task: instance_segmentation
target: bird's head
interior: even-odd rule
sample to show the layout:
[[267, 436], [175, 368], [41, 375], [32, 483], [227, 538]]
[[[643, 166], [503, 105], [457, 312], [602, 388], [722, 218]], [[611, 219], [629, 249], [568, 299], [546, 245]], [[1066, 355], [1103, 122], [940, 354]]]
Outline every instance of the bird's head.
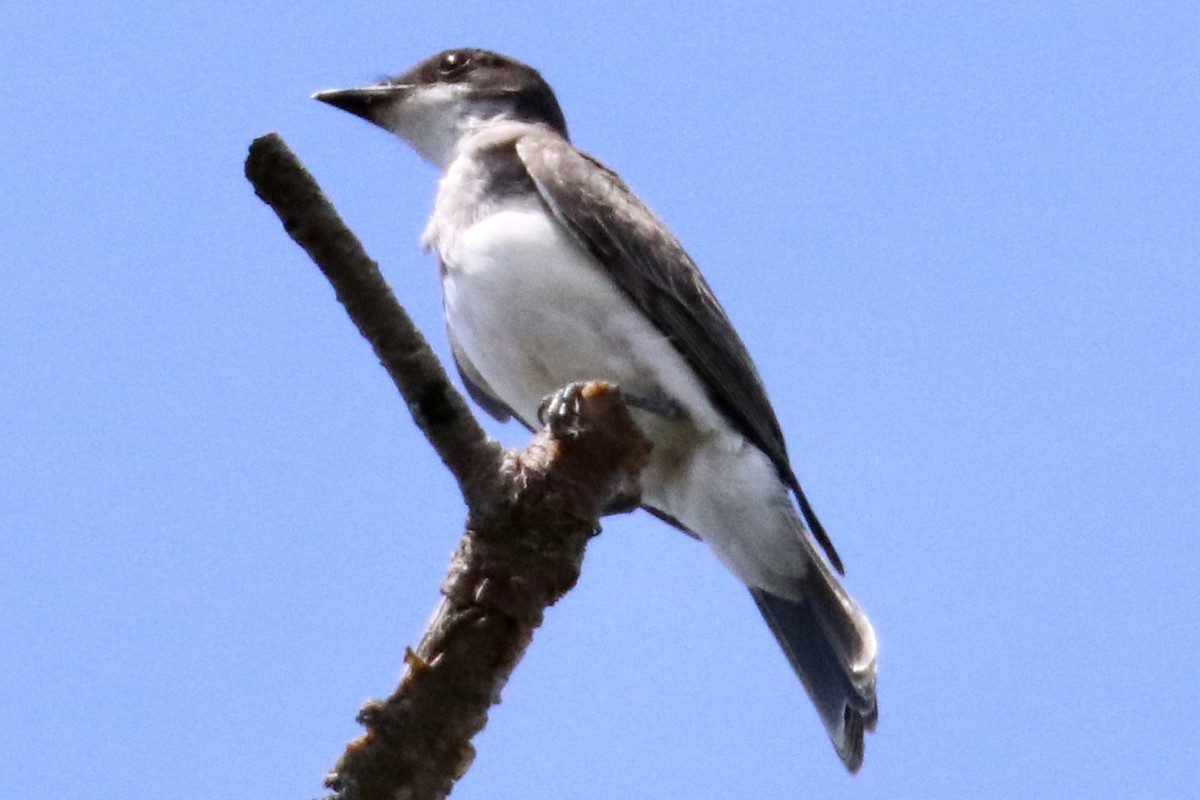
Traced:
[[313, 98], [356, 115], [393, 133], [407, 142], [424, 158], [442, 168], [447, 166], [461, 137], [490, 122], [506, 120], [545, 124], [563, 136], [567, 136], [565, 119], [551, 88], [536, 70], [518, 61], [486, 50], [461, 48], [447, 50], [423, 61], [404, 73], [371, 86], [318, 92]]

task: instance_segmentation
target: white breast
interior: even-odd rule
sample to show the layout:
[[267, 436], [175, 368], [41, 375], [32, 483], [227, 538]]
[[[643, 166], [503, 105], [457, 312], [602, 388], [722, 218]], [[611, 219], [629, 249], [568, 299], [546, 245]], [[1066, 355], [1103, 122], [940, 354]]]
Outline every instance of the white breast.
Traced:
[[527, 422], [535, 421], [537, 407], [545, 396], [573, 380], [602, 379], [614, 382], [631, 392], [666, 392], [709, 428], [717, 425], [701, 386], [677, 351], [557, 222], [539, 209], [499, 211], [474, 224], [439, 251], [445, 267], [443, 282], [447, 323], [461, 348], [491, 387]]

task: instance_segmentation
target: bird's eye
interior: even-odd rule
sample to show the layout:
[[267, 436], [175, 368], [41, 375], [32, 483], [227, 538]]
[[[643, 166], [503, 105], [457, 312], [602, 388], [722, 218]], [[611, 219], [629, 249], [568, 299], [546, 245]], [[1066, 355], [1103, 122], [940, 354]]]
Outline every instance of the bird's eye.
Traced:
[[470, 62], [470, 56], [461, 52], [454, 51], [444, 54], [441, 58], [438, 65], [438, 73], [444, 77], [450, 77], [462, 71]]

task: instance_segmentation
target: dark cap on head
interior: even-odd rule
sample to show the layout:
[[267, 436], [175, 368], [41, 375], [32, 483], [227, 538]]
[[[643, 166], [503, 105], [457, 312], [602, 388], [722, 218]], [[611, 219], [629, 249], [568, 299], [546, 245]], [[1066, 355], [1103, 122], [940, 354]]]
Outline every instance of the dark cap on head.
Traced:
[[519, 61], [484, 49], [468, 48], [457, 48], [444, 51], [421, 62], [404, 74], [388, 79], [385, 83], [396, 85], [469, 84], [473, 96], [502, 98], [510, 101], [516, 118], [531, 122], [543, 122], [567, 138], [567, 129], [564, 115], [550, 86], [535, 69]]

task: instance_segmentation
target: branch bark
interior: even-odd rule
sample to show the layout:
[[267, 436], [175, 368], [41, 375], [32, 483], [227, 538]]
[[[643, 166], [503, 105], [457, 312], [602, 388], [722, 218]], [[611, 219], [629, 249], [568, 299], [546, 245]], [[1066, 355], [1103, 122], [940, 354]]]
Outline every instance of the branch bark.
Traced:
[[406, 402], [416, 422], [458, 482], [468, 507], [467, 527], [441, 589], [443, 596], [418, 647], [406, 653], [406, 669], [398, 687], [387, 700], [369, 703], [358, 715], [367, 733], [351, 744], [325, 782], [340, 800], [445, 798], [475, 758], [470, 739], [486, 725], [487, 714], [530, 642], [546, 608], [572, 588], [579, 577], [586, 542], [599, 531], [599, 518], [606, 509], [636, 506], [639, 476], [650, 447], [633, 423], [615, 386], [601, 383], [572, 384], [556, 394], [545, 410], [545, 425], [523, 451], [507, 451], [488, 438], [368, 256], [311, 177], [276, 134], [255, 139], [246, 162], [246, 174], [259, 197], [274, 209], [290, 236], [305, 249], [327, 277], [352, 320], [368, 340]]
[[348, 315], [371, 345], [406, 402], [415, 421], [461, 486], [468, 507], [496, 492], [495, 482], [502, 453], [500, 446], [487, 437], [450, 381], [425, 339], [402, 308], [375, 264], [326, 198], [317, 183], [277, 134], [267, 134], [252, 142], [244, 171], [259, 197], [276, 212], [288, 233], [308, 254], [333, 286]]

